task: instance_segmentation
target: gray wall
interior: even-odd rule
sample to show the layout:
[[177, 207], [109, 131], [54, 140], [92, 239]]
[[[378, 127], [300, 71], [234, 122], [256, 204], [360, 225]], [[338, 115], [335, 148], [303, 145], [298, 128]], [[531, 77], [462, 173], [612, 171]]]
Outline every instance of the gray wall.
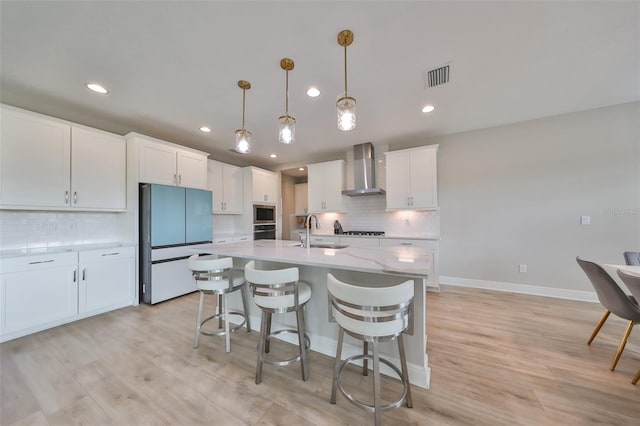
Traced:
[[[640, 248], [640, 103], [636, 102], [430, 139], [428, 143], [440, 143], [438, 159], [439, 197], [441, 212], [441, 231], [440, 274], [445, 276], [575, 290], [593, 291], [575, 260], [576, 255], [602, 262], [623, 263], [622, 251]], [[580, 225], [580, 215], [591, 215], [591, 226]], [[528, 264], [528, 273], [518, 273], [518, 264]]]

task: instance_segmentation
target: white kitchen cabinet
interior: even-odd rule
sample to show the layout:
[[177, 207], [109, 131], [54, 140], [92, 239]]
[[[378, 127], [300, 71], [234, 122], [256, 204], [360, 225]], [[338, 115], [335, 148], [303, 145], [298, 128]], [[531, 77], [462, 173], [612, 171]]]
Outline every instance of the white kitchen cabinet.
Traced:
[[0, 205], [4, 208], [65, 210], [72, 209], [110, 211], [126, 210], [126, 144], [122, 137], [38, 114], [2, 106], [2, 135], [0, 149]]
[[345, 188], [345, 164], [344, 160], [338, 160], [327, 162], [308, 165], [308, 213], [339, 212], [346, 210], [346, 197], [342, 195], [341, 191]]
[[127, 140], [131, 140], [138, 144], [139, 149], [138, 153], [139, 157], [138, 182], [178, 186], [190, 188], [207, 189], [207, 158], [208, 154], [200, 151], [194, 150], [164, 141], [133, 133], [127, 134]]
[[308, 183], [301, 183], [299, 184], [295, 184], [294, 189], [295, 207], [294, 210], [295, 215], [300, 216], [307, 215], [308, 209]]
[[431, 254], [431, 269], [427, 281], [427, 287], [434, 288], [439, 290], [439, 259], [438, 255], [439, 249], [439, 241], [435, 240], [407, 239], [387, 238], [380, 238], [380, 247], [396, 246], [425, 248], [429, 250]]
[[212, 160], [208, 160], [208, 189], [212, 191], [213, 195], [213, 214], [243, 214], [243, 173], [242, 168], [228, 164]]
[[87, 251], [79, 252], [79, 277], [78, 300], [78, 310], [79, 314], [88, 313], [100, 313], [128, 306], [133, 303], [135, 288], [135, 254], [134, 247], [118, 247], [118, 248]]
[[243, 242], [253, 241], [253, 235], [247, 234], [243, 234], [245, 235], [234, 235], [233, 237], [233, 241], [234, 243]]
[[132, 305], [135, 292], [135, 253], [134, 246], [85, 251], [72, 251], [7, 258], [0, 259], [0, 342], [19, 337], [97, 314]]
[[428, 146], [397, 151], [386, 152], [386, 194], [387, 210], [398, 210], [402, 209], [419, 210], [434, 209], [438, 208], [437, 195], [437, 153], [438, 145], [430, 145]]
[[78, 295], [77, 252], [46, 255], [26, 256], [7, 259], [2, 259], [2, 272], [0, 280], [1, 339], [3, 341], [52, 327], [72, 320], [78, 313], [77, 299]]
[[278, 199], [278, 184], [277, 173], [261, 169], [254, 167], [250, 167], [252, 180], [252, 201], [255, 203], [262, 203], [275, 204]]

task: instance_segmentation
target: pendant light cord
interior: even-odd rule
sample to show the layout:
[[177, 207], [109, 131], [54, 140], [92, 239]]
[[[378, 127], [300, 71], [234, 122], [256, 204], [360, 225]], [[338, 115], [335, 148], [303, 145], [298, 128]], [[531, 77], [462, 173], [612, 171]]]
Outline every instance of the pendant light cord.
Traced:
[[347, 93], [347, 47], [345, 44], [344, 49], [344, 65], [345, 71], [344, 69], [345, 75], [345, 95], [343, 96], [347, 97], [348, 96]]
[[243, 108], [242, 125], [242, 129], [244, 132], [245, 128], [245, 99], [246, 89], [243, 88]]
[[288, 70], [286, 70], [286, 93], [285, 110], [285, 114], [288, 118], [289, 117], [288, 110]]

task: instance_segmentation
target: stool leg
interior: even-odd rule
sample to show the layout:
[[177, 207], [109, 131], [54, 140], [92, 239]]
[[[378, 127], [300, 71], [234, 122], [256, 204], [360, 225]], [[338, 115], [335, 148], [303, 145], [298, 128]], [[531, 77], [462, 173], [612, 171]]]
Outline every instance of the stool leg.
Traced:
[[407, 386], [406, 405], [408, 408], [412, 408], [411, 386], [410, 385], [406, 360], [406, 356], [403, 339], [403, 334], [398, 335], [398, 344], [400, 356], [401, 365], [403, 380]]
[[373, 355], [374, 393], [374, 405], [375, 425], [378, 426], [381, 424], [381, 412], [380, 408], [381, 404], [380, 375], [379, 369], [380, 365], [379, 356], [379, 346], [377, 342], [372, 342], [373, 350]]
[[265, 338], [265, 347], [264, 352], [269, 354], [270, 350], [270, 341], [271, 331], [272, 315], [271, 313], [267, 313], [266, 328], [266, 336], [270, 337], [269, 338]]
[[223, 327], [223, 320], [222, 315], [221, 315], [223, 311], [222, 304], [222, 294], [220, 294], [218, 295], [217, 306], [217, 313], [219, 314], [218, 321], [218, 329], [222, 329]]
[[363, 359], [363, 370], [362, 375], [364, 376], [368, 376], [368, 358], [366, 358], [368, 354], [368, 342], [364, 340], [363, 345], [363, 354], [366, 356]]
[[194, 343], [194, 349], [198, 348], [199, 346], [199, 342], [201, 327], [202, 314], [203, 308], [204, 298], [204, 294], [201, 290], [200, 292], [199, 307], [198, 309], [196, 327]]
[[248, 287], [245, 282], [245, 284], [241, 290], [241, 292], [242, 300], [244, 313], [245, 315], [247, 333], [251, 331], [251, 329], [249, 315], [248, 297], [247, 293], [248, 291]]
[[308, 368], [306, 360], [307, 353], [306, 352], [306, 343], [304, 333], [305, 333], [304, 318], [304, 307], [300, 307], [296, 312], [296, 316], [298, 329], [298, 336], [300, 355], [301, 368], [303, 381], [308, 381]]
[[222, 295], [223, 306], [222, 304], [222, 307], [224, 316], [225, 338], [225, 350], [227, 353], [230, 352], [230, 336], [229, 317], [227, 303], [227, 295], [226, 293]]
[[341, 357], [343, 341], [344, 334], [344, 330], [339, 326], [339, 333], [336, 353], [334, 365], [333, 381], [331, 397], [330, 402], [332, 404], [336, 404], [337, 386], [339, 369], [341, 364]]
[[256, 371], [256, 376], [255, 383], [260, 384], [262, 380], [262, 371], [264, 355], [266, 335], [266, 331], [267, 313], [264, 311], [262, 311], [262, 317], [261, 321], [260, 334], [258, 348], [258, 355]]
[[639, 369], [636, 375], [633, 379], [631, 383], [634, 385], [636, 385], [636, 384], [640, 379], [640, 371]]

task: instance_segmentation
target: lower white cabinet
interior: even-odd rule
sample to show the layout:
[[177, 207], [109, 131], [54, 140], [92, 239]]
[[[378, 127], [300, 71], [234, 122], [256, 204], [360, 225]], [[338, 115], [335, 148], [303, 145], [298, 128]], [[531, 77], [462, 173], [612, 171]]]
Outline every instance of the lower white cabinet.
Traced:
[[116, 249], [85, 251], [79, 253], [79, 268], [78, 309], [79, 313], [99, 313], [131, 305], [134, 297], [135, 255], [133, 247], [121, 247]]
[[340, 236], [340, 244], [343, 244], [356, 247], [379, 247], [379, 238], [357, 237]]
[[79, 319], [133, 304], [135, 273], [135, 255], [133, 247], [120, 247], [116, 249], [83, 251], [79, 253], [75, 251], [1, 259], [0, 290], [0, 341], [5, 341], [50, 328]]
[[438, 257], [439, 245], [439, 241], [435, 240], [402, 239], [392, 238], [380, 238], [380, 247], [391, 246], [397, 246], [416, 247], [425, 248], [430, 250], [432, 259], [431, 272], [427, 279], [427, 287], [434, 288], [439, 290], [439, 261]]

